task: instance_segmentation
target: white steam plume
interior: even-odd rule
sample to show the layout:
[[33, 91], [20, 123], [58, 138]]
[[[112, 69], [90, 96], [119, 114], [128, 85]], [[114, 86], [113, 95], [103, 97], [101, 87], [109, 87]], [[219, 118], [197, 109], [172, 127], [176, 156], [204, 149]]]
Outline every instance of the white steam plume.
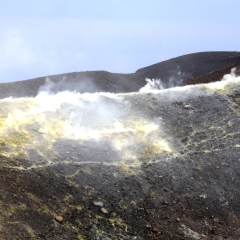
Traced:
[[[9, 98], [0, 100], [0, 147], [2, 156], [17, 160], [8, 162], [12, 167], [21, 168], [43, 167], [50, 164], [69, 163], [81, 163], [90, 162], [137, 167], [141, 166], [141, 161], [151, 161], [155, 158], [161, 159], [162, 154], [172, 153], [175, 145], [170, 144], [172, 139], [164, 133], [163, 120], [149, 118], [148, 109], [142, 109], [142, 106], [151, 106], [144, 99], [151, 101], [151, 95], [142, 93], [117, 94], [109, 93], [81, 93], [66, 91], [54, 92], [55, 83], [48, 79], [37, 96], [33, 98]], [[225, 76], [222, 81], [213, 83], [191, 86], [177, 87], [170, 89], [158, 90], [162, 88], [161, 81], [148, 81], [147, 91], [153, 92], [162, 105], [168, 98], [172, 101], [184, 101], [190, 96], [212, 93], [212, 91], [226, 91], [239, 88], [240, 77], [235, 75], [234, 68], [231, 73]]]
[[180, 86], [184, 78], [185, 79], [191, 77], [191, 76], [192, 75], [181, 72], [180, 68], [178, 65], [176, 70], [173, 70], [169, 72], [170, 76], [166, 82], [165, 80], [163, 84], [163, 81], [160, 79], [150, 79], [146, 78], [145, 81], [147, 82], [146, 85], [139, 90], [141, 92], [152, 92], [161, 90], [175, 87]]
[[2, 155], [9, 157], [17, 156], [21, 159], [26, 159], [20, 163], [16, 163], [16, 168], [26, 168], [26, 164], [21, 165], [24, 161], [31, 167], [40, 167], [61, 162], [65, 163], [72, 162], [76, 163], [87, 162], [98, 162], [110, 164], [139, 166], [141, 156], [149, 151], [158, 154], [164, 152], [171, 152], [171, 149], [166, 140], [160, 138], [160, 125], [148, 120], [136, 110], [132, 107], [132, 103], [128, 101], [128, 94], [98, 93], [83, 93], [64, 91], [54, 93], [52, 90], [55, 84], [48, 77], [44, 86], [40, 88], [39, 94], [34, 98], [30, 98], [6, 99], [0, 100], [0, 108], [5, 110], [1, 111], [0, 120], [0, 139], [3, 143], [1, 151]]
[[147, 83], [147, 84], [138, 91], [143, 92], [150, 92], [156, 90], [160, 90], [164, 89], [161, 79], [145, 79]]

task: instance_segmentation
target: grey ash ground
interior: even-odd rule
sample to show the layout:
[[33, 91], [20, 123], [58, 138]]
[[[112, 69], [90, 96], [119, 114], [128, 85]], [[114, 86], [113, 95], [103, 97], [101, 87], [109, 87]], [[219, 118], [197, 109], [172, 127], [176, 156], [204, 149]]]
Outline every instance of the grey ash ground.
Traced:
[[[163, 138], [172, 145], [173, 151], [159, 154], [152, 151], [151, 147], [139, 155], [141, 164], [138, 168], [130, 167], [126, 170], [119, 166], [91, 162], [82, 165], [72, 163], [64, 164], [59, 163], [52, 166], [22, 170], [12, 168], [14, 162], [25, 161], [19, 158], [0, 156], [0, 172], [1, 176], [0, 189], [0, 238], [9, 240], [16, 239], [43, 239], [50, 240], [73, 239], [109, 240], [130, 239], [148, 240], [161, 239], [167, 240], [202, 239], [240, 239], [240, 156], [240, 82], [228, 86], [226, 90], [211, 89], [206, 86], [191, 86], [179, 91], [165, 90], [161, 93], [135, 93], [124, 96], [131, 106], [131, 111], [164, 127]], [[188, 80], [192, 84], [204, 82], [217, 81], [234, 66], [240, 64], [240, 52], [208, 52], [204, 53], [192, 54], [170, 60], [139, 70], [133, 74], [113, 74], [105, 72], [92, 72], [65, 74], [51, 77], [52, 81], [59, 83], [54, 91], [64, 90], [61, 81], [64, 75], [68, 90], [77, 89], [82, 92], [84, 87], [88, 87], [87, 83], [81, 84], [81, 80], [89, 79], [95, 83], [88, 90], [93, 90], [93, 86], [101, 91], [124, 92], [138, 91], [145, 83], [145, 78], [161, 78], [166, 86], [173, 72], [181, 70], [181, 83], [177, 72], [174, 80], [176, 85], [187, 85]], [[44, 84], [45, 77], [16, 83], [1, 84], [0, 91], [2, 98], [12, 95], [15, 97], [36, 96], [39, 87]], [[1, 149], [5, 147], [2, 141]], [[95, 151], [89, 147], [89, 151]]]

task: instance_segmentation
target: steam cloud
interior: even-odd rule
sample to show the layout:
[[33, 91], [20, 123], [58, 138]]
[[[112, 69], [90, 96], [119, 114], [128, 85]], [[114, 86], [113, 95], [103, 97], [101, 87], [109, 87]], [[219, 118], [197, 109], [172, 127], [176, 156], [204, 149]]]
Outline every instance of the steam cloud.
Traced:
[[2, 145], [2, 154], [6, 157], [12, 157], [18, 155], [21, 161], [14, 163], [14, 167], [23, 169], [37, 167], [42, 167], [50, 164], [67, 163], [72, 162], [77, 164], [80, 163], [91, 162], [118, 165], [122, 165], [125, 168], [140, 166], [140, 159], [142, 155], [149, 151], [158, 153], [165, 152], [171, 152], [171, 148], [167, 142], [160, 138], [160, 125], [142, 116], [129, 99], [131, 99], [131, 94], [116, 94], [103, 92], [89, 93], [83, 93], [66, 91], [62, 91], [55, 93], [56, 89], [55, 83], [47, 77], [45, 85], [40, 88], [38, 95], [34, 98], [5, 99], [0, 101], [0, 107], [5, 106], [3, 114], [0, 120], [3, 123], [0, 129], [1, 140], [4, 145]]
[[[234, 88], [236, 83], [240, 83], [240, 77], [236, 75], [234, 68], [231, 73], [225, 76], [222, 81], [194, 86], [175, 87], [171, 89], [163, 89], [161, 81], [157, 79], [148, 79], [145, 87], [140, 90], [141, 93], [117, 94], [103, 92], [87, 93], [83, 93], [67, 91], [61, 91], [57, 92], [58, 86], [47, 77], [46, 84], [39, 89], [39, 94], [33, 98], [8, 98], [0, 100], [0, 105], [1, 113], [0, 118], [1, 154], [5, 157], [17, 157], [16, 162], [11, 162], [12, 167], [24, 169], [39, 167], [43, 167], [50, 164], [69, 163], [81, 164], [87, 162], [92, 162], [106, 164], [120, 165], [126, 168], [138, 168], [141, 164], [142, 158], [145, 161], [151, 161], [154, 159], [161, 158], [162, 154], [169, 154], [173, 152], [174, 147], [168, 137], [164, 132], [163, 124], [161, 119], [151, 119], [148, 115], [148, 110], [141, 110], [142, 106], [141, 102], [146, 98], [145, 91], [154, 94], [160, 99], [157, 101], [164, 101], [166, 95], [174, 100], [186, 98], [186, 95], [192, 94], [196, 94], [196, 91], [210, 91], [215, 90], [226, 91], [231, 88]], [[185, 92], [189, 90], [189, 94], [181, 94]], [[63, 80], [61, 88], [65, 85]]]
[[146, 78], [146, 85], [139, 90], [141, 92], [148, 92], [161, 90], [171, 88], [178, 86], [180, 86], [183, 81], [183, 79], [190, 78], [191, 76], [191, 74], [189, 74], [181, 72], [180, 68], [178, 65], [176, 70], [169, 71], [171, 72], [169, 74], [171, 75], [168, 80], [164, 82], [160, 79], [150, 79]]
[[163, 84], [161, 80], [162, 79], [146, 79], [147, 84], [138, 91], [143, 92], [149, 92], [155, 90], [160, 90], [164, 89]]

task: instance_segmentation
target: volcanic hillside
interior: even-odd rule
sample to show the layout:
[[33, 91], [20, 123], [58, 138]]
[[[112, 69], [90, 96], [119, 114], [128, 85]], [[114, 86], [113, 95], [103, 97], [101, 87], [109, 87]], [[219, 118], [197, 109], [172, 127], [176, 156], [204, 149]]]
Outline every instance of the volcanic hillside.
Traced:
[[[127, 74], [112, 73], [104, 71], [98, 71], [76, 72], [50, 76], [50, 80], [56, 84], [50, 89], [53, 93], [65, 90], [81, 92], [87, 92], [91, 93], [96, 92], [108, 92], [119, 93], [136, 92], [146, 84], [145, 78], [156, 79], [161, 79], [164, 88], [175, 86], [181, 86], [185, 85], [211, 81], [217, 81], [221, 79], [223, 75], [228, 73], [235, 65], [240, 63], [240, 52], [199, 52], [201, 53], [188, 54], [165, 61], [137, 70], [135, 73]], [[40, 87], [44, 85], [47, 76], [24, 81], [0, 84], [0, 98], [11, 97], [17, 97], [36, 96]], [[200, 77], [213, 72], [210, 80], [204, 77]], [[198, 78], [196, 82], [194, 78]], [[218, 70], [216, 74], [213, 73]]]
[[[240, 239], [240, 100], [239, 52], [208, 52], [185, 55], [144, 68], [132, 74], [117, 74], [101, 71], [64, 74], [11, 83], [1, 83], [0, 90], [0, 239], [7, 240], [143, 240], [220, 240], [224, 239], [235, 240]], [[147, 78], [161, 78], [164, 89], [150, 89], [145, 86]], [[147, 83], [155, 83], [152, 79]]]

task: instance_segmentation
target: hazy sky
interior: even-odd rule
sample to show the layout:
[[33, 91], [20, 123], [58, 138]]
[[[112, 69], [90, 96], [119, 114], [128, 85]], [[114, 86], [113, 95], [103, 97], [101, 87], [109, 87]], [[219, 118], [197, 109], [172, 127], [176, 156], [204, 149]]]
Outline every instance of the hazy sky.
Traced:
[[14, 81], [61, 73], [80, 71], [99, 70], [106, 70], [112, 72], [129, 73], [134, 72], [138, 69], [173, 57], [194, 52], [205, 51], [240, 51], [240, 22], [239, 18], [240, 10], [240, 0], [34, 0], [0, 0], [0, 82]]

